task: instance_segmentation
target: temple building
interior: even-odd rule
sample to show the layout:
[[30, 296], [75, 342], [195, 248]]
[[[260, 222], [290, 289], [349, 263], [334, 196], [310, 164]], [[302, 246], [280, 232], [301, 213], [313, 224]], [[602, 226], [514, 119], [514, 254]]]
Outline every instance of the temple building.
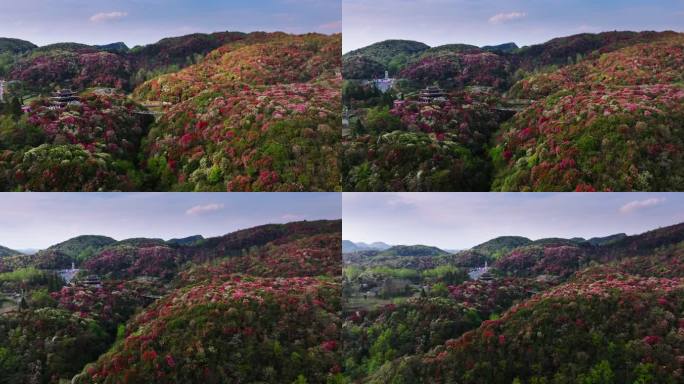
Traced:
[[79, 286], [87, 288], [102, 288], [102, 281], [99, 276], [94, 275], [90, 275], [83, 278], [73, 279], [69, 285], [75, 286]]
[[57, 92], [53, 93], [53, 95], [50, 99], [53, 105], [63, 107], [70, 104], [80, 104], [80, 98], [74, 92], [69, 89], [62, 89]]
[[389, 72], [385, 70], [385, 77], [382, 79], [377, 79], [373, 80], [373, 82], [375, 86], [380, 92], [385, 93], [389, 91], [393, 86], [395, 81], [395, 79], [389, 77]]
[[493, 275], [489, 272], [490, 268], [488, 265], [487, 261], [485, 261], [484, 267], [475, 268], [470, 270], [468, 274], [471, 280], [478, 280], [488, 282], [492, 281], [494, 279]]
[[419, 97], [419, 101], [423, 103], [443, 102], [447, 101], [447, 96], [445, 92], [441, 88], [437, 86], [428, 86], [420, 92]]

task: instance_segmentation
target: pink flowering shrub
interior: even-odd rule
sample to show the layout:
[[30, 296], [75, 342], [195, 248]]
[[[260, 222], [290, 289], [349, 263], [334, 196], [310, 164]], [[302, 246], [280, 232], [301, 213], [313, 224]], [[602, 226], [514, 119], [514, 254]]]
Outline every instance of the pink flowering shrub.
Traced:
[[544, 101], [536, 102], [505, 125], [492, 153], [499, 171], [492, 186], [496, 190], [553, 190], [566, 191], [617, 190], [621, 191], [640, 190], [677, 190], [684, 179], [682, 172], [684, 143], [679, 133], [684, 119], [684, 89], [674, 85], [624, 86], [614, 90], [598, 89], [574, 94], [562, 91]]
[[488, 318], [492, 314], [499, 314], [511, 307], [514, 303], [519, 302], [531, 296], [536, 292], [542, 291], [550, 286], [550, 284], [538, 282], [531, 279], [523, 278], [505, 278], [501, 279], [496, 279], [490, 283], [478, 280], [467, 281], [459, 285], [449, 287], [450, 297], [457, 302], [462, 304], [467, 307], [476, 310], [480, 317], [484, 319]]
[[470, 85], [489, 86], [497, 88], [502, 88], [506, 86], [510, 75], [511, 66], [505, 57], [489, 52], [453, 52], [445, 51], [438, 54], [426, 56], [407, 66], [399, 73], [398, 77], [407, 79], [422, 86], [430, 85], [437, 81], [442, 85], [450, 88], [455, 87], [461, 87]]
[[[684, 311], [684, 281], [676, 279], [640, 278], [630, 276], [605, 276], [601, 278], [575, 282], [559, 286], [513, 307], [498, 320], [486, 321], [476, 330], [465, 334], [428, 353], [405, 360], [394, 370], [383, 370], [385, 380], [409, 374], [428, 379], [415, 382], [445, 383], [455, 380], [466, 383], [471, 383], [560, 380], [564, 382], [580, 382], [599, 371], [619, 382], [631, 382], [645, 378], [654, 382], [675, 382], [681, 378], [682, 363], [681, 352]], [[378, 382], [379, 374], [369, 381]]]
[[14, 311], [0, 315], [0, 373], [3, 381], [23, 383], [33, 382], [48, 383], [57, 383], [61, 381], [68, 381], [81, 370], [82, 366], [92, 361], [93, 357], [105, 352], [109, 346], [110, 340], [109, 335], [92, 319], [79, 317], [66, 310], [54, 308], [42, 308], [34, 311]]
[[521, 247], [514, 250], [497, 260], [494, 267], [506, 274], [514, 276], [527, 277], [542, 275], [550, 275], [564, 277], [571, 275], [583, 266], [587, 264], [590, 259], [590, 255], [588, 250], [577, 246], [561, 245], [551, 244], [547, 246], [533, 246]]
[[34, 55], [27, 59], [16, 64], [9, 78], [25, 82], [29, 87], [43, 92], [47, 92], [60, 85], [70, 83], [77, 89], [84, 89], [90, 87], [110, 87], [123, 88], [127, 86], [131, 75], [131, 68], [127, 59], [117, 54], [106, 52], [98, 52], [91, 49], [79, 51], [57, 50]]
[[172, 248], [164, 246], [137, 247], [131, 246], [118, 246], [104, 250], [98, 255], [90, 259], [84, 264], [84, 268], [96, 274], [110, 276], [118, 278], [132, 278], [138, 276], [151, 276], [165, 279], [174, 276], [179, 266], [180, 256], [177, 251]]
[[30, 147], [23, 143], [14, 149], [0, 153], [0, 183], [2, 190], [62, 191], [134, 190], [140, 188], [141, 178], [134, 166], [146, 123], [133, 113], [140, 108], [121, 94], [102, 96], [91, 93], [82, 94], [81, 104], [54, 108], [44, 99], [33, 102], [26, 117], [26, 123], [41, 133], [41, 145]]
[[584, 90], [607, 87], [624, 86], [632, 86], [654, 84], [668, 84], [680, 82], [684, 79], [680, 69], [684, 62], [684, 39], [679, 35], [671, 36], [664, 35], [660, 38], [650, 42], [626, 47], [555, 71], [530, 76], [520, 81], [511, 88], [510, 93], [513, 97], [537, 99], [552, 95], [561, 89], [573, 89], [578, 88]]
[[182, 273], [180, 279], [186, 282], [204, 280], [208, 275], [213, 280], [222, 280], [236, 273], [242, 273], [254, 276], [273, 277], [316, 276], [324, 275], [336, 276], [341, 274], [341, 233], [315, 235], [285, 242], [277, 241], [272, 242], [243, 256], [230, 257], [220, 263], [204, 264]]
[[[499, 99], [491, 93], [476, 94], [468, 91], [456, 91], [449, 94], [446, 101], [426, 104], [413, 97], [398, 103], [389, 111], [389, 117], [399, 120], [388, 128], [374, 129], [371, 135], [358, 135], [343, 141], [342, 164], [343, 183], [345, 190], [362, 191], [475, 191], [488, 190], [491, 169], [486, 158], [486, 149], [491, 137], [498, 127], [499, 117], [493, 109]], [[369, 127], [372, 122], [364, 121]]]
[[118, 324], [124, 323], [134, 314], [137, 309], [146, 306], [146, 300], [141, 296], [146, 293], [162, 291], [162, 288], [134, 282], [121, 282], [113, 280], [105, 281], [102, 287], [66, 286], [60, 290], [51, 294], [52, 298], [56, 300], [59, 308], [65, 309], [82, 318], [94, 319], [109, 332], [113, 334]]
[[139, 189], [139, 180], [128, 164], [115, 161], [111, 154], [106, 153], [102, 145], [94, 145], [88, 150], [81, 145], [58, 145], [44, 144], [38, 147], [25, 151], [8, 151], [0, 152], [0, 189], [4, 190], [37, 191], [47, 192], [54, 191], [130, 191]]

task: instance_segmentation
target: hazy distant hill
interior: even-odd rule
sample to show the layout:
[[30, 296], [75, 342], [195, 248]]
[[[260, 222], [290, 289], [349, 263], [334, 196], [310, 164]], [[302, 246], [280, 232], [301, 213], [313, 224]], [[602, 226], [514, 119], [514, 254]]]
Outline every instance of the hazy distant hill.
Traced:
[[3, 246], [0, 246], [0, 257], [11, 256], [17, 255], [21, 254], [21, 252], [11, 249], [7, 248]]
[[79, 236], [49, 247], [48, 250], [60, 251], [73, 258], [83, 261], [91, 256], [100, 249], [111, 244], [116, 243], [116, 240], [110, 237], [93, 235], [82, 235], [84, 236]]
[[106, 51], [113, 52], [124, 53], [129, 51], [131, 49], [123, 42], [115, 42], [117, 43], [113, 43], [104, 45], [95, 45], [95, 47]]
[[513, 249], [525, 245], [529, 244], [533, 241], [525, 237], [513, 236], [501, 236], [478, 245], [471, 249], [491, 256], [496, 259]]
[[370, 244], [365, 243], [361, 242], [354, 242], [347, 240], [343, 240], [342, 245], [342, 249], [343, 253], [347, 253], [352, 252], [368, 250], [378, 250], [382, 251], [390, 248], [391, 246], [382, 242], [374, 242]]
[[194, 236], [190, 236], [185, 238], [175, 239], [171, 239], [167, 241], [168, 244], [177, 245], [190, 245], [195, 244], [205, 239], [202, 235], [196, 235]]
[[0, 38], [0, 53], [9, 53], [18, 54], [28, 52], [38, 47], [36, 45], [30, 42], [18, 39], [8, 38]]
[[495, 52], [512, 53], [519, 49], [518, 45], [516, 43], [510, 42], [512, 43], [506, 43], [498, 45], [490, 46], [485, 46], [481, 47], [481, 49], [486, 51]]
[[401, 69], [408, 61], [412, 57], [429, 49], [428, 45], [419, 42], [403, 40], [387, 40], [347, 53], [343, 55], [343, 77], [346, 79], [357, 79], [378, 77], [383, 75], [385, 70], [389, 71], [393, 75]]

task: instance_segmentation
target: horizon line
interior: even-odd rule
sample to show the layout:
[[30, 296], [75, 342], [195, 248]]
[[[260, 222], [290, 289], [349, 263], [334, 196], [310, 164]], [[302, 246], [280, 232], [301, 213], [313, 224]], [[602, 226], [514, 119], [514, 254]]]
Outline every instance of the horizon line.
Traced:
[[556, 39], [582, 35], [596, 35], [614, 32], [629, 32], [640, 33], [649, 32], [662, 33], [671, 32], [680, 34], [684, 34], [684, 30], [678, 31], [670, 29], [658, 30], [620, 30], [616, 29], [614, 30], [604, 30], [600, 32], [581, 32], [574, 34], [554, 37], [545, 41], [521, 45], [521, 43], [515, 41], [511, 41], [500, 43], [495, 43], [480, 45], [463, 42], [456, 42], [437, 45], [431, 45], [421, 41], [403, 38], [393, 38], [381, 40], [361, 47], [345, 51], [343, 51], [343, 55], [369, 47], [373, 45], [389, 41], [404, 41], [415, 42], [427, 45], [429, 49], [436, 48], [447, 45], [456, 44], [472, 45], [480, 48], [488, 46], [495, 46], [512, 43], [516, 44], [518, 48], [522, 48], [545, 44]]
[[185, 37], [195, 35], [210, 35], [220, 33], [242, 33], [246, 35], [257, 33], [267, 33], [274, 34], [281, 33], [293, 36], [302, 36], [310, 34], [318, 34], [328, 36], [332, 36], [342, 34], [342, 32], [332, 32], [330, 33], [314, 31], [300, 33], [288, 32], [281, 30], [254, 30], [249, 32], [234, 30], [217, 30], [210, 32], [202, 32], [198, 31], [194, 32], [189, 32], [185, 34], [168, 36], [162, 38], [156, 41], [144, 44], [130, 45], [124, 41], [111, 41], [107, 43], [98, 44], [96, 43], [86, 43], [73, 40], [71, 41], [59, 41], [41, 45], [37, 44], [30, 40], [23, 39], [19, 37], [0, 36], [0, 39], [12, 39], [30, 43], [37, 46], [37, 49], [59, 44], [68, 44], [70, 43], [86, 45], [91, 47], [104, 46], [112, 44], [123, 43], [130, 49], [128, 50], [138, 47], [144, 47], [157, 44], [163, 40], [168, 39]]
[[175, 236], [167, 238], [161, 237], [147, 237], [143, 236], [133, 237], [127, 237], [122, 239], [112, 236], [104, 234], [85, 234], [77, 235], [55, 243], [43, 248], [29, 247], [13, 247], [0, 241], [0, 245], [14, 251], [27, 250], [32, 250], [41, 251], [46, 250], [51, 247], [79, 237], [88, 236], [98, 236], [107, 237], [113, 239], [117, 242], [133, 239], [151, 239], [162, 240], [166, 242], [173, 239], [182, 239], [198, 235], [203, 237], [205, 239], [219, 238], [225, 236], [241, 231], [268, 225], [285, 225], [302, 222], [327, 221], [341, 221], [343, 218], [326, 218], [324, 219], [318, 219], [308, 220], [306, 219], [290, 221], [284, 223], [270, 222], [265, 223], [252, 226], [241, 227], [221, 235], [211, 236], [206, 236], [201, 233], [196, 233], [184, 236]]
[[592, 238], [600, 238], [609, 237], [615, 235], [624, 234], [628, 236], [636, 236], [660, 229], [684, 224], [684, 220], [680, 222], [676, 222], [671, 224], [663, 225], [638, 233], [620, 232], [604, 235], [595, 235], [589, 238], [577, 236], [569, 237], [539, 237], [535, 238], [519, 235], [500, 235], [493, 237], [486, 241], [464, 248], [448, 246], [440, 246], [428, 243], [412, 244], [392, 244], [383, 240], [363, 241], [358, 241], [343, 237], [342, 240], [350, 241], [356, 244], [363, 243], [368, 245], [379, 242], [393, 247], [398, 246], [426, 246], [438, 248], [442, 250], [447, 250], [449, 249], [462, 251], [463, 250], [469, 250], [477, 246], [498, 238], [505, 237], [523, 237], [533, 241], [537, 241], [545, 239], [555, 238], [569, 240], [576, 238], [581, 238], [586, 241]]

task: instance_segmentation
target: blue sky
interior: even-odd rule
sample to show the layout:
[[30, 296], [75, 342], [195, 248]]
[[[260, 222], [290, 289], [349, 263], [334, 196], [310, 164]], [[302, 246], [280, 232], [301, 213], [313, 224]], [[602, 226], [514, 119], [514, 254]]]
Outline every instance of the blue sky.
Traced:
[[417, 40], [433, 46], [451, 43], [468, 43], [478, 45], [498, 44], [512, 41], [522, 46], [544, 42], [552, 38], [586, 32], [597, 32], [613, 30], [669, 30], [684, 31], [684, 0], [484, 0], [343, 0], [343, 48], [345, 52], [387, 39], [402, 39]]
[[345, 193], [343, 197], [343, 239], [366, 242], [383, 241], [390, 244], [425, 244], [450, 249], [466, 249], [496, 237], [507, 235], [519, 235], [534, 239], [549, 237], [582, 237], [587, 238], [618, 233], [636, 234], [660, 227], [684, 222], [684, 193], [377, 193], [373, 194]]
[[153, 43], [165, 37], [176, 36], [197, 32], [234, 31], [250, 32], [255, 31], [283, 31], [293, 33], [319, 32], [328, 34], [341, 32], [341, 0], [116, 0], [2, 0], [0, 4], [0, 37], [20, 38], [41, 45], [66, 41], [93, 44], [101, 44], [123, 41], [130, 46]]
[[118, 240], [134, 237], [147, 237], [168, 239], [200, 234], [206, 237], [222, 235], [241, 229], [269, 223], [284, 223], [292, 221], [341, 218], [341, 197], [339, 193], [2, 193], [0, 197], [0, 245], [15, 249], [34, 248], [44, 248], [76, 236], [85, 234], [110, 236]]

